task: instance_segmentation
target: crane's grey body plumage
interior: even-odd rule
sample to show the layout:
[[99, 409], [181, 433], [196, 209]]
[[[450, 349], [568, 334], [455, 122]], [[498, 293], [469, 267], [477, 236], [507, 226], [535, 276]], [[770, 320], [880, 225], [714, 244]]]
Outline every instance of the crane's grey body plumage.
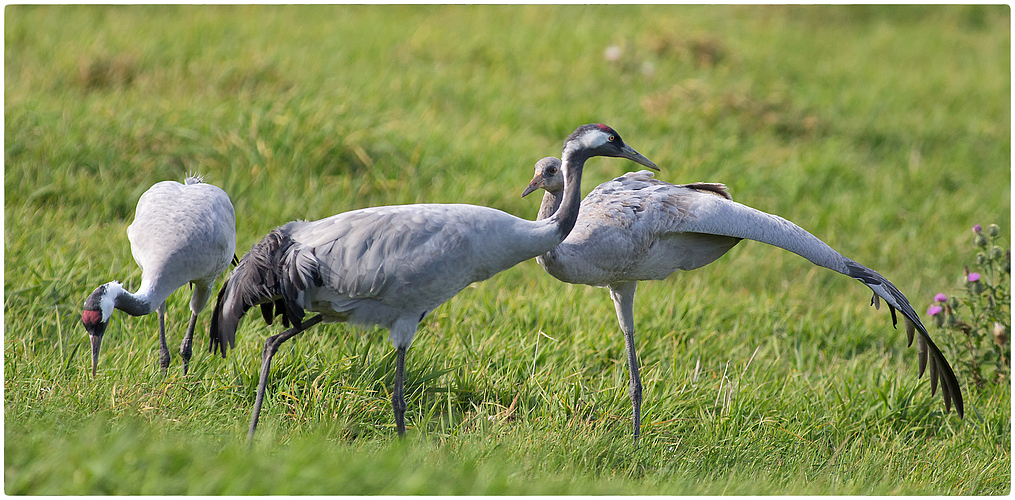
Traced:
[[134, 260], [142, 270], [142, 284], [137, 293], [149, 297], [148, 302], [158, 305], [165, 301], [172, 292], [189, 283], [195, 283], [195, 300], [202, 309], [210, 295], [211, 287], [215, 280], [227, 267], [235, 252], [235, 212], [227, 194], [216, 186], [198, 181], [191, 177], [185, 185], [171, 180], [157, 183], [140, 197], [133, 222], [126, 228]]
[[90, 335], [99, 328], [93, 338], [93, 374], [97, 360], [97, 352], [105, 326], [114, 308], [136, 316], [158, 311], [160, 328], [160, 366], [164, 371], [168, 366], [170, 358], [165, 342], [165, 302], [174, 291], [188, 284], [194, 286], [190, 306], [192, 314], [181, 350], [185, 374], [189, 364], [192, 339], [197, 317], [211, 296], [214, 281], [227, 267], [234, 257], [235, 243], [235, 213], [229, 197], [221, 188], [205, 183], [200, 177], [190, 176], [183, 184], [173, 181], [157, 182], [139, 198], [133, 222], [126, 228], [134, 260], [142, 270], [141, 282], [136, 292], [129, 293], [117, 282], [107, 283], [95, 291], [86, 303], [83, 318]]
[[[640, 171], [601, 184], [585, 197], [574, 229], [562, 243], [537, 260], [551, 275], [565, 282], [604, 286], [621, 281], [662, 280], [677, 270], [690, 270], [706, 265], [724, 254], [738, 242], [739, 238], [709, 234], [701, 235], [679, 229], [680, 225], [695, 222], [698, 207], [711, 198], [726, 199], [725, 185], [704, 185], [667, 190], [652, 182], [652, 172]], [[548, 206], [557, 204], [554, 199]], [[546, 192], [551, 198], [556, 195]]]
[[[287, 320], [298, 325], [305, 310], [322, 313], [324, 322], [345, 322], [362, 326], [379, 326], [389, 329], [395, 347], [409, 347], [415, 332], [415, 325], [428, 313], [474, 282], [486, 280], [495, 273], [547, 251], [561, 240], [552, 224], [537, 224], [492, 208], [457, 204], [418, 204], [412, 205], [374, 207], [342, 213], [313, 222], [295, 221], [277, 228], [245, 256], [230, 278], [236, 291], [223, 296], [221, 319], [239, 318], [242, 312], [257, 304], [282, 299]], [[235, 327], [219, 329], [228, 336], [221, 339], [212, 336], [212, 343], [224, 353], [225, 345], [234, 346]], [[412, 332], [400, 331], [399, 323], [411, 323]], [[246, 261], [262, 265], [245, 265]]]
[[[563, 282], [609, 287], [628, 348], [632, 401], [635, 407], [634, 422], [635, 440], [638, 435], [641, 384], [637, 374], [637, 360], [633, 351], [633, 302], [637, 280], [663, 280], [675, 271], [696, 269], [715, 261], [743, 239], [755, 240], [779, 247], [800, 255], [816, 265], [830, 269], [861, 281], [875, 292], [871, 303], [877, 307], [882, 299], [889, 305], [894, 325], [897, 311], [902, 312], [910, 345], [918, 331], [919, 376], [929, 363], [933, 393], [941, 380], [947, 410], [954, 403], [961, 417], [963, 410], [961, 392], [956, 378], [942, 353], [932, 341], [906, 297], [889, 281], [876, 272], [845, 257], [808, 232], [784, 218], [763, 212], [733, 201], [724, 185], [711, 183], [674, 185], [655, 179], [652, 172], [640, 171], [626, 174], [595, 188], [582, 202], [575, 228], [561, 244], [536, 259], [548, 273]], [[552, 213], [560, 203], [559, 180], [555, 180], [557, 158], [548, 157], [537, 163], [535, 177], [524, 195], [539, 187], [546, 188], [538, 217]]]
[[[565, 142], [561, 212], [538, 222], [522, 219], [492, 208], [460, 204], [422, 204], [365, 208], [310, 222], [294, 221], [274, 229], [243, 257], [219, 293], [210, 331], [210, 350], [225, 353], [234, 343], [239, 320], [251, 307], [260, 306], [264, 319], [270, 323], [276, 315], [295, 327], [267, 339], [262, 356], [261, 375], [247, 439], [255, 433], [272, 357], [282, 343], [320, 321], [386, 327], [397, 354], [392, 404], [398, 434], [404, 434], [404, 358], [422, 318], [473, 282], [482, 281], [509, 267], [550, 250], [564, 239], [577, 220], [582, 164], [591, 156], [624, 157], [653, 168], [654, 164], [625, 144], [614, 130], [604, 125], [592, 124], [579, 127]], [[320, 313], [304, 322], [304, 310]]]

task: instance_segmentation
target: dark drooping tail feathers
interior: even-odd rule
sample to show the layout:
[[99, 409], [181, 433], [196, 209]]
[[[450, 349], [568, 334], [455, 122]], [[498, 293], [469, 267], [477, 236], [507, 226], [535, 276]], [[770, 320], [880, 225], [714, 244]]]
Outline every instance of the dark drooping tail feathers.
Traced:
[[252, 306], [260, 305], [264, 320], [270, 325], [275, 316], [282, 316], [284, 325], [300, 325], [304, 316], [302, 296], [308, 285], [308, 279], [319, 283], [315, 268], [311, 265], [289, 265], [288, 259], [295, 247], [295, 243], [290, 237], [295, 222], [274, 229], [251, 249], [240, 261], [219, 292], [211, 323], [209, 352], [220, 351], [224, 358], [228, 347], [235, 347], [235, 334], [241, 319]]
[[[916, 336], [919, 362], [918, 377], [922, 377], [929, 363], [932, 394], [935, 394], [940, 380], [946, 409], [950, 411], [953, 402], [961, 419], [964, 414], [964, 406], [959, 383], [944, 355], [931, 339], [927, 331], [905, 296], [888, 280], [876, 272], [846, 258], [847, 274], [867, 285], [874, 293], [871, 304], [877, 309], [880, 305], [879, 296], [887, 302], [892, 316], [893, 326], [897, 326], [896, 309], [903, 314], [908, 340], [909, 347]], [[917, 330], [920, 335], [914, 336]]]

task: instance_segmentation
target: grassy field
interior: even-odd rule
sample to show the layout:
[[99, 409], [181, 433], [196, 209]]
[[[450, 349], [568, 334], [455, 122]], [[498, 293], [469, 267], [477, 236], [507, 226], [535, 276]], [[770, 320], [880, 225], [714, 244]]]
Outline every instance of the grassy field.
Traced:
[[[518, 198], [539, 158], [559, 153], [563, 138], [581, 123], [606, 122], [664, 170], [656, 176], [669, 182], [724, 181], [738, 201], [793, 220], [838, 250], [890, 278], [922, 313], [936, 292], [954, 290], [972, 256], [969, 227], [996, 222], [1010, 236], [1010, 11], [1008, 7], [374, 6], [302, 7], [152, 7], [8, 6], [5, 11], [4, 490], [15, 494], [1007, 494], [1011, 485], [1011, 385], [972, 386], [960, 370], [967, 416], [960, 421], [917, 375], [917, 356], [885, 309], [874, 311], [867, 287], [780, 249], [745, 241], [709, 267], [641, 286], [635, 312], [645, 398], [642, 444], [632, 447], [623, 341], [606, 291], [556, 282], [531, 260], [468, 288], [425, 319], [407, 359], [408, 437], [396, 440], [389, 402], [394, 362], [386, 333], [327, 324], [288, 342], [276, 357], [258, 436], [250, 451], [244, 443], [264, 337], [278, 332], [253, 315], [241, 325], [236, 348], [225, 361], [204, 351], [210, 311], [203, 314], [190, 375], [183, 377], [177, 347], [187, 322], [189, 294], [179, 291], [168, 302], [173, 363], [166, 377], [156, 373], [157, 318], [115, 314], [105, 338], [97, 379], [90, 378], [87, 337], [80, 323], [80, 305], [95, 286], [117, 278], [132, 290], [140, 282], [125, 233], [139, 195], [155, 182], [199, 171], [230, 194], [237, 212], [237, 252], [241, 254], [272, 228], [295, 218], [313, 219], [369, 205], [464, 201], [534, 219], [539, 200]], [[623, 160], [595, 159], [587, 164], [583, 192], [636, 166]], [[946, 355], [962, 348], [960, 340], [931, 327]], [[621, 49], [616, 62], [603, 57], [610, 45]]]

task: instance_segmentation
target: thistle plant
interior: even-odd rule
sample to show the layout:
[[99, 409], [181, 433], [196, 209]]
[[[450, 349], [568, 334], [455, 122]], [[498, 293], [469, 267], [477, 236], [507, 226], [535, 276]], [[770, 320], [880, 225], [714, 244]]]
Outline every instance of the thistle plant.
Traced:
[[937, 293], [927, 312], [936, 326], [951, 331], [954, 356], [958, 369], [965, 371], [978, 388], [990, 381], [996, 383], [1010, 383], [1010, 344], [1008, 334], [1010, 327], [1010, 249], [1002, 248], [999, 227], [993, 223], [985, 230], [978, 224], [972, 228], [974, 246], [977, 250], [975, 271], [971, 271], [968, 265], [963, 268], [960, 291], [949, 296], [944, 293]]

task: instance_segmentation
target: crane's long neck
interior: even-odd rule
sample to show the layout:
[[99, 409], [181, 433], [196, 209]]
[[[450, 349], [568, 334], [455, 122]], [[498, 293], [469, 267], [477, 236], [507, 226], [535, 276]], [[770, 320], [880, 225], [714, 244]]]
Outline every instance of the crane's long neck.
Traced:
[[116, 308], [133, 316], [139, 316], [148, 314], [152, 312], [157, 308], [159, 304], [152, 303], [149, 299], [138, 294], [133, 294], [125, 290], [116, 297], [115, 304]]
[[152, 313], [162, 302], [152, 297], [152, 288], [143, 282], [137, 293], [132, 293], [123, 288], [118, 282], [114, 281], [102, 286], [106, 288], [102, 293], [101, 302], [101, 308], [103, 315], [103, 320], [108, 320], [113, 308], [118, 309], [133, 316], [140, 316]]
[[[564, 175], [564, 188], [559, 200], [555, 203], [557, 207], [550, 219], [556, 225], [560, 241], [564, 240], [573, 228], [577, 220], [580, 206], [581, 180], [584, 163], [590, 156], [570, 147], [565, 147], [562, 156], [562, 171]], [[544, 201], [540, 209], [540, 215], [543, 212], [546, 198], [544, 194]]]
[[557, 210], [561, 204], [563, 199], [563, 192], [561, 189], [556, 191], [544, 191], [544, 192], [537, 216], [537, 220], [543, 220], [553, 215]]

